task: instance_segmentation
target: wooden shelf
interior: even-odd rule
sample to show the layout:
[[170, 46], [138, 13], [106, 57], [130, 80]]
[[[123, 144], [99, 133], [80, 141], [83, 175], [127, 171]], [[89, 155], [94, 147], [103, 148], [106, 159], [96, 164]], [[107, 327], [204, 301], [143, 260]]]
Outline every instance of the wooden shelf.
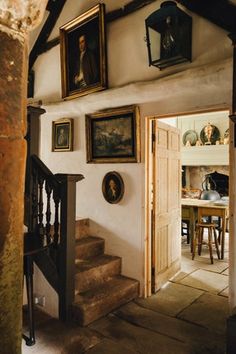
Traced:
[[181, 149], [181, 157], [183, 166], [194, 166], [225, 165], [229, 165], [229, 145], [205, 145], [203, 146], [193, 146], [187, 147], [183, 146]]

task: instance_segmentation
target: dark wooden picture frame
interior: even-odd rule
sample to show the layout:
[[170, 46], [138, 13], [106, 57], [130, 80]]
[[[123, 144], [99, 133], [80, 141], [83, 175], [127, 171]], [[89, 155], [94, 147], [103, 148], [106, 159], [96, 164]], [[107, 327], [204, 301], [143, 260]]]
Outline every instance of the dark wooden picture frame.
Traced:
[[68, 99], [77, 97], [107, 88], [107, 70], [105, 32], [105, 23], [104, 19], [105, 15], [105, 4], [98, 4], [76, 18], [61, 27], [60, 28], [61, 69], [62, 77], [62, 97]]
[[126, 106], [107, 110], [88, 115], [86, 115], [86, 137], [87, 159], [87, 163], [119, 163], [140, 162], [140, 120], [138, 106]]
[[73, 119], [71, 119], [63, 118], [52, 122], [52, 151], [73, 151]]
[[119, 202], [123, 197], [124, 193], [124, 184], [123, 180], [121, 176], [118, 172], [112, 171], [106, 174], [103, 179], [102, 185], [102, 189], [103, 195], [106, 201], [111, 204], [115, 204]]

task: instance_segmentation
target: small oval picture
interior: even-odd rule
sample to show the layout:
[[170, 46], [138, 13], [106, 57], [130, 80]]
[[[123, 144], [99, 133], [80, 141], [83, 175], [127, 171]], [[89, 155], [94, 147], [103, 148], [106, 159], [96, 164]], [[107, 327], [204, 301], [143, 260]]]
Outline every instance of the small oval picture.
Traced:
[[102, 185], [102, 189], [103, 195], [106, 201], [112, 204], [116, 204], [117, 203], [122, 199], [124, 192], [124, 183], [122, 178], [118, 172], [112, 171], [113, 172], [109, 172], [104, 176]]

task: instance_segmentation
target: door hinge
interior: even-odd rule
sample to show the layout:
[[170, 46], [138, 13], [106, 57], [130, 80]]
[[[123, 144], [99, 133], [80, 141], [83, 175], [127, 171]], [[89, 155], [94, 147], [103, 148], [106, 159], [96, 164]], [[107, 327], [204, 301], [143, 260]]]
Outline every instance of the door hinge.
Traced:
[[156, 138], [155, 129], [155, 122], [153, 119], [152, 124], [152, 132], [151, 136], [152, 146], [152, 154], [154, 151]]

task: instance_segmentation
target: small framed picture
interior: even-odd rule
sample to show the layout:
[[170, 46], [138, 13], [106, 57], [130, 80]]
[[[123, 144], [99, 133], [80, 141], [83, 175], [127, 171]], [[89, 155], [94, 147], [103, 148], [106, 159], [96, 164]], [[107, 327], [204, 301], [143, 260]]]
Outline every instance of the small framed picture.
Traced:
[[65, 119], [63, 118], [52, 122], [52, 151], [73, 151], [73, 119]]
[[61, 68], [62, 76], [62, 97], [68, 99], [77, 97], [107, 88], [107, 67], [106, 54], [105, 31], [105, 4], [98, 4], [81, 15], [60, 27]]
[[140, 124], [138, 108], [137, 106], [127, 106], [108, 110], [95, 113], [90, 115], [86, 115], [86, 136], [87, 158], [87, 162], [92, 163], [107, 163], [140, 162]]
[[122, 198], [124, 194], [124, 183], [122, 178], [120, 174], [114, 171], [110, 172], [109, 172], [104, 176], [102, 184], [102, 189], [103, 195], [105, 199], [108, 203], [115, 204], [119, 202]]

